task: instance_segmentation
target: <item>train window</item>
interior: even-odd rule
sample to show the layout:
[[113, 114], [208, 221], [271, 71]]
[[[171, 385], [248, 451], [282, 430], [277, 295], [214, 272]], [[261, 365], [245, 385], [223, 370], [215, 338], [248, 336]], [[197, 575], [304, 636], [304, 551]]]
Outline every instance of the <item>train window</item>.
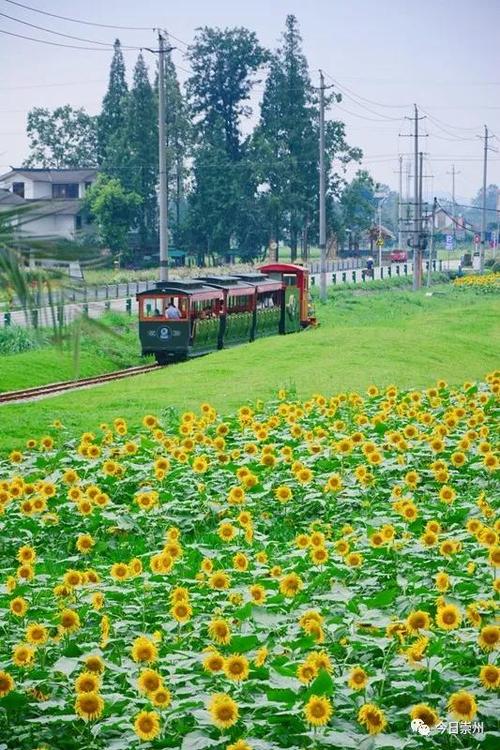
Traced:
[[245, 295], [228, 295], [227, 302], [227, 312], [231, 314], [244, 312], [251, 311], [252, 305], [253, 296]]
[[205, 319], [216, 317], [220, 314], [221, 301], [215, 297], [214, 299], [202, 300], [191, 300], [191, 314], [194, 318]]
[[187, 318], [188, 301], [186, 297], [180, 296], [167, 297], [163, 296], [161, 297], [149, 297], [143, 298], [143, 305], [142, 312], [143, 318], [174, 318], [174, 315], [168, 313], [168, 308], [173, 304], [178, 312], [175, 317], [183, 319]]
[[277, 290], [270, 292], [261, 292], [258, 294], [257, 305], [258, 310], [266, 309], [270, 309], [280, 307], [281, 303], [281, 290]]
[[161, 297], [149, 297], [147, 298], [143, 298], [142, 302], [143, 306], [143, 317], [147, 318], [164, 317], [164, 307], [165, 299]]
[[288, 286], [296, 286], [297, 284], [297, 278], [296, 274], [283, 274], [283, 282]]

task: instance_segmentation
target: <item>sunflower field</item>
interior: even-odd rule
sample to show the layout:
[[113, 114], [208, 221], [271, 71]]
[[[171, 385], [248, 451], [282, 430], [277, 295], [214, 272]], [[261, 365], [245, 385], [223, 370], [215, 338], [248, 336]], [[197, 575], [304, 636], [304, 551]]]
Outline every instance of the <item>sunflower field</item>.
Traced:
[[9, 750], [118, 750], [144, 747], [189, 750], [277, 750], [281, 748], [499, 748], [500, 628], [497, 613], [500, 587], [498, 419], [499, 371], [455, 389], [441, 381], [426, 390], [400, 392], [396, 386], [299, 401], [293, 393], [279, 392], [274, 400], [243, 405], [235, 415], [221, 418], [208, 403], [197, 413], [146, 415], [140, 430], [120, 419], [76, 438], [59, 423], [0, 462], [0, 749]]
[[473, 289], [480, 292], [489, 293], [498, 293], [500, 290], [500, 273], [492, 272], [480, 275], [476, 274], [465, 275], [456, 278], [453, 283], [454, 286], [460, 289]]

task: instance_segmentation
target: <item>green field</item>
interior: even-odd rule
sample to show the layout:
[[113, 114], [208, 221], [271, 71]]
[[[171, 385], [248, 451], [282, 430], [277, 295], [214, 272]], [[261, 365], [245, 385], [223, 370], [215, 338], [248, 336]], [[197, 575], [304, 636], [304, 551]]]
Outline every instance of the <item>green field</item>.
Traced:
[[499, 298], [447, 286], [438, 288], [431, 296], [400, 291], [367, 293], [357, 292], [336, 292], [326, 306], [318, 305], [317, 312], [321, 326], [292, 336], [274, 337], [220, 352], [145, 375], [32, 403], [0, 407], [0, 451], [24, 445], [26, 438], [53, 431], [50, 424], [58, 417], [71, 432], [96, 428], [102, 422], [121, 415], [135, 425], [148, 412], [160, 413], [171, 406], [180, 410], [196, 408], [206, 400], [223, 412], [231, 411], [244, 401], [267, 397], [281, 386], [295, 389], [302, 398], [316, 392], [363, 389], [373, 382], [381, 385], [395, 382], [400, 388], [424, 386], [441, 377], [454, 384], [482, 376], [499, 365], [500, 330], [498, 326]]
[[[135, 319], [123, 314], [109, 313], [101, 318], [100, 323], [104, 328], [84, 329], [81, 334], [79, 355], [75, 364], [75, 345], [69, 328], [61, 345], [47, 345], [45, 340], [40, 348], [9, 354], [0, 354], [0, 392], [25, 388], [78, 378], [91, 377], [126, 367], [141, 364]], [[118, 336], [110, 336], [105, 331], [112, 331]]]

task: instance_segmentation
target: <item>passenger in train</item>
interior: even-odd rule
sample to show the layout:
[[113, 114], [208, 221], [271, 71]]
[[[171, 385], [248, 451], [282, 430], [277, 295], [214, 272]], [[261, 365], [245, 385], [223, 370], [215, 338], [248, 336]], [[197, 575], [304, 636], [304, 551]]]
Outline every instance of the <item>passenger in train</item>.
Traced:
[[166, 312], [166, 317], [169, 319], [180, 319], [181, 315], [179, 311], [174, 302], [173, 298], [171, 298], [168, 306]]

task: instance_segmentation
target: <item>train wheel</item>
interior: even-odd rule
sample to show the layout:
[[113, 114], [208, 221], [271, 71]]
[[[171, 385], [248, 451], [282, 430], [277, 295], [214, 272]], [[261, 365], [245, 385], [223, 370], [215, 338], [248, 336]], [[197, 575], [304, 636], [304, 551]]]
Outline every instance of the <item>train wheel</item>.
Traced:
[[168, 357], [166, 353], [162, 352], [155, 352], [155, 358], [158, 365], [163, 366], [167, 365], [168, 361]]

